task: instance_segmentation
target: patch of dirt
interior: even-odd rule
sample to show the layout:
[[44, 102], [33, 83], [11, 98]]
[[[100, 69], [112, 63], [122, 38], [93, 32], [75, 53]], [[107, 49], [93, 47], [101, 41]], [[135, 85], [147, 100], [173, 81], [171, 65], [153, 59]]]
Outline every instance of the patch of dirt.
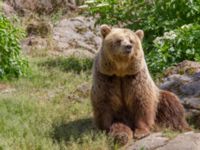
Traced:
[[0, 83], [0, 93], [10, 93], [16, 90], [16, 89], [13, 88], [9, 85]]
[[83, 83], [77, 87], [74, 91], [69, 94], [67, 98], [70, 100], [74, 100], [77, 101], [82, 102], [84, 98], [88, 98], [90, 94], [91, 85], [89, 83], [85, 82], [86, 83]]

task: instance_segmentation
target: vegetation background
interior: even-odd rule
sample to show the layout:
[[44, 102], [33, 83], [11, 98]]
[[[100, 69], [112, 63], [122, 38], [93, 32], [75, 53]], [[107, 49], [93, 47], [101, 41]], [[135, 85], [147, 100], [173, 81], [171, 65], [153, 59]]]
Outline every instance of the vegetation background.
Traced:
[[144, 44], [144, 49], [146, 53], [146, 58], [151, 71], [154, 75], [159, 72], [161, 72], [168, 67], [173, 65], [184, 60], [191, 60], [200, 61], [200, 43], [199, 45], [200, 19], [199, 17], [200, 13], [200, 0], [190, 0], [192, 1], [184, 0], [179, 1], [177, 0], [134, 0], [136, 1], [126, 0], [121, 1], [117, 0], [96, 0], [87, 4], [90, 6], [90, 13], [95, 16], [98, 14], [99, 16], [97, 23], [103, 24], [104, 23], [112, 25], [116, 25], [116, 24], [135, 30], [139, 29], [143, 29], [145, 33]]

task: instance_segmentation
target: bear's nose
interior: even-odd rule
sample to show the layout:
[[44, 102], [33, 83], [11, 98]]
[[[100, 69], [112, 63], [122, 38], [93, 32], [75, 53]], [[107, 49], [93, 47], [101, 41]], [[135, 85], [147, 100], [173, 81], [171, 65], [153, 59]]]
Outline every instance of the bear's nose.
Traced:
[[125, 51], [126, 53], [130, 53], [132, 49], [132, 45], [128, 44], [130, 45], [126, 45], [125, 47]]

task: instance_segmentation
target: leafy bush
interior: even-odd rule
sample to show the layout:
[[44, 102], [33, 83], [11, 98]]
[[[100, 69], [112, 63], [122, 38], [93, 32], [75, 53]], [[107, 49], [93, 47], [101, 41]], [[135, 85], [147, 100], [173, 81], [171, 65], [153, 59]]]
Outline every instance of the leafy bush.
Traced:
[[119, 24], [123, 26], [134, 30], [139, 29], [143, 29], [145, 32], [145, 49], [151, 50], [153, 44], [152, 42], [157, 36], [161, 36], [165, 32], [176, 29], [176, 28], [186, 24], [195, 23], [200, 23], [200, 0], [196, 0], [192, 1], [184, 0], [181, 1], [177, 0], [134, 0], [135, 1], [127, 0], [95, 0], [91, 1], [86, 1], [89, 7], [89, 12], [93, 15], [99, 14], [99, 18], [97, 23], [102, 24], [104, 23], [114, 25]]
[[28, 67], [28, 65], [27, 61], [23, 58], [22, 57], [20, 53], [21, 49], [19, 40], [21, 39], [23, 35], [21, 31], [13, 26], [10, 21], [3, 16], [1, 14], [0, 19], [0, 65], [0, 76], [1, 80], [3, 78], [18, 77], [24, 75], [26, 75]]
[[[85, 3], [89, 6], [90, 15], [99, 16], [97, 23], [102, 24], [104, 23], [112, 25], [118, 24], [118, 25], [135, 30], [139, 29], [143, 29], [145, 33], [144, 44], [144, 48], [146, 55], [148, 64], [152, 73], [162, 72], [162, 70], [169, 66], [184, 60], [186, 59], [191, 60], [200, 60], [199, 56], [200, 54], [200, 43], [199, 39], [200, 33], [199, 29], [200, 21], [200, 0], [194, 0], [190, 1], [186, 0], [137, 0], [133, 1], [129, 0], [91, 0]], [[186, 27], [181, 28], [182, 25], [194, 24]]]
[[156, 72], [161, 71], [167, 68], [167, 67], [182, 61], [187, 60], [200, 61], [200, 25], [196, 25], [188, 24], [190, 25], [185, 25], [173, 31], [167, 32], [163, 34], [165, 35], [161, 37], [157, 37], [154, 41], [154, 43], [155, 49], [148, 54], [147, 61], [150, 67], [152, 72]]

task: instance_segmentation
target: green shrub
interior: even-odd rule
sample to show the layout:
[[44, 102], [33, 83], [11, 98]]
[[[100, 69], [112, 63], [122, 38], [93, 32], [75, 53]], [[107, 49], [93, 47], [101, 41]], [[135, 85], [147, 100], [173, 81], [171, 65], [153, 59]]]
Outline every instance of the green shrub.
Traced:
[[0, 78], [3, 79], [3, 78], [18, 77], [24, 75], [26, 75], [28, 67], [28, 64], [26, 60], [21, 56], [20, 51], [21, 51], [20, 42], [19, 40], [21, 39], [23, 34], [22, 33], [21, 31], [13, 26], [9, 20], [4, 17], [5, 16], [0, 15], [0, 65]]
[[[145, 51], [148, 64], [152, 73], [162, 72], [162, 70], [169, 66], [184, 60], [186, 59], [193, 60], [199, 60], [200, 50], [200, 44], [199, 38], [200, 34], [199, 30], [200, 20], [200, 0], [193, 0], [191, 1], [185, 0], [134, 0], [136, 1], [129, 0], [91, 0], [85, 3], [89, 6], [89, 13], [95, 16], [99, 16], [97, 22], [98, 24], [102, 24], [119, 25], [134, 30], [141, 29], [145, 31], [145, 36], [143, 46]], [[181, 28], [182, 25], [193, 24], [185, 28]], [[172, 37], [175, 35], [177, 37]]]
[[173, 31], [163, 33], [165, 35], [161, 37], [157, 37], [154, 41], [154, 45], [155, 49], [150, 52], [147, 57], [147, 61], [151, 70], [151, 72], [157, 72], [161, 71], [165, 69], [169, 66], [173, 65], [184, 60], [187, 60], [200, 61], [200, 25], [196, 25], [188, 24], [190, 25], [185, 25]]
[[153, 44], [152, 42], [157, 36], [161, 36], [165, 32], [176, 29], [176, 28], [186, 24], [195, 23], [200, 23], [200, 0], [194, 0], [192, 1], [184, 0], [134, 0], [134, 1], [130, 0], [91, 0], [86, 2], [88, 5], [90, 14], [95, 15], [99, 14], [99, 18], [97, 23], [102, 24], [104, 23], [114, 25], [119, 24], [123, 26], [134, 30], [139, 29], [143, 29], [145, 32], [145, 49], [151, 50]]
[[53, 59], [49, 59], [45, 62], [40, 65], [45, 66], [52, 68], [52, 67], [61, 69], [63, 71], [72, 71], [76, 73], [80, 73], [82, 71], [90, 71], [92, 69], [93, 61], [91, 59], [87, 58], [79, 58], [72, 56], [65, 58], [64, 57], [60, 57]]

